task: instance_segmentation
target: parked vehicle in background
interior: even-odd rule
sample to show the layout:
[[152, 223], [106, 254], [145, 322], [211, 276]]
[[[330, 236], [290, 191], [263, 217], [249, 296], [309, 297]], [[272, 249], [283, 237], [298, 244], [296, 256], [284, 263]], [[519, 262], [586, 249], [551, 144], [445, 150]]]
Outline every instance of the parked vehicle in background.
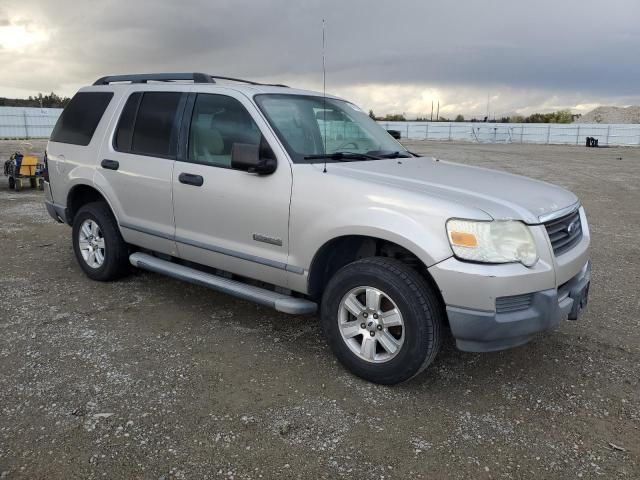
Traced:
[[386, 131], [395, 139], [398, 140], [402, 139], [401, 138], [401, 132], [398, 130], [394, 130], [390, 129]]
[[560, 187], [514, 175], [417, 156], [409, 152], [355, 105], [334, 96], [201, 74], [150, 74], [105, 77], [78, 92], [60, 117], [47, 147], [46, 205], [51, 216], [72, 226], [73, 249], [84, 272], [95, 281], [116, 280], [134, 266], [213, 288], [291, 314], [310, 314], [319, 307], [323, 332], [338, 359], [354, 373], [373, 382], [392, 384], [407, 380], [426, 368], [438, 353], [446, 329], [450, 329], [459, 349], [478, 352], [498, 350], [524, 344], [539, 332], [553, 328], [564, 318], [576, 319], [587, 301], [590, 281], [589, 232], [585, 213], [576, 195]]

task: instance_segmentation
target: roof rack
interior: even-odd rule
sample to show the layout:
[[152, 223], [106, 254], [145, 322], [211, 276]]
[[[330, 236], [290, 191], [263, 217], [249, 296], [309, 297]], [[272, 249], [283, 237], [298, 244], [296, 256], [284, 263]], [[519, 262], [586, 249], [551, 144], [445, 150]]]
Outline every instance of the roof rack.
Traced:
[[152, 73], [148, 74], [115, 75], [102, 77], [95, 81], [93, 85], [107, 85], [111, 83], [123, 82], [138, 83], [146, 83], [149, 81], [192, 81], [195, 83], [215, 83], [210, 75], [199, 73]]
[[205, 83], [209, 84], [216, 83], [214, 79], [231, 81], [244, 83], [252, 85], [259, 85], [283, 87], [288, 87], [282, 84], [268, 84], [262, 83], [230, 77], [220, 76], [194, 72], [195, 73], [157, 73], [141, 74], [115, 75], [102, 77], [95, 81], [93, 85], [108, 85], [112, 83], [128, 82], [133, 83], [146, 83], [150, 81], [164, 82], [177, 81], [191, 81], [194, 83]]
[[283, 84], [277, 84], [261, 83], [253, 81], [230, 77], [211, 75], [211, 78], [215, 80], [216, 79], [232, 81], [243, 83], [246, 83], [252, 85], [272, 86], [279, 87], [283, 87], [288, 88], [288, 86]]

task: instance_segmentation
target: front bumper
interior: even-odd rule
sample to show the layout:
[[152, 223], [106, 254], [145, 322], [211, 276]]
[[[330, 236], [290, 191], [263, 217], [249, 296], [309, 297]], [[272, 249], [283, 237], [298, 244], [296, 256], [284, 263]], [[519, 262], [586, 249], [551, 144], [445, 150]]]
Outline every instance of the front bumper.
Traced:
[[530, 306], [522, 310], [499, 313], [447, 306], [447, 312], [452, 333], [460, 350], [475, 352], [495, 351], [514, 347], [528, 342], [537, 333], [555, 328], [564, 318], [576, 319], [581, 309], [585, 306], [591, 277], [591, 262], [587, 261], [579, 273], [558, 288], [539, 291], [532, 294]]

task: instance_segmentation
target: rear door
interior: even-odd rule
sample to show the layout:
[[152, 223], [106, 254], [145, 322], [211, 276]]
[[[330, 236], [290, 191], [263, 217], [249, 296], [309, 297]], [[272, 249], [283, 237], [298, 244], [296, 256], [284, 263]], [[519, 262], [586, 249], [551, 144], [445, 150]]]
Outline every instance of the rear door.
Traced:
[[[289, 269], [287, 265], [289, 208], [292, 180], [291, 167], [282, 149], [254, 105], [243, 95], [231, 89], [217, 89], [215, 93], [207, 93], [207, 89], [194, 86], [185, 114], [186, 151], [176, 164], [173, 175], [173, 189], [177, 247], [182, 258], [284, 287]], [[234, 143], [239, 143], [268, 146], [278, 161], [276, 172], [269, 175], [259, 175], [231, 169], [231, 153]]]
[[180, 91], [163, 91], [161, 87], [148, 87], [143, 91], [133, 89], [126, 99], [120, 118], [114, 120], [113, 137], [104, 145], [94, 179], [96, 185], [106, 193], [117, 216], [123, 237], [127, 242], [167, 254], [176, 255], [176, 250], [173, 238], [175, 230], [172, 199], [172, 175], [177, 152], [179, 126], [187, 94]]

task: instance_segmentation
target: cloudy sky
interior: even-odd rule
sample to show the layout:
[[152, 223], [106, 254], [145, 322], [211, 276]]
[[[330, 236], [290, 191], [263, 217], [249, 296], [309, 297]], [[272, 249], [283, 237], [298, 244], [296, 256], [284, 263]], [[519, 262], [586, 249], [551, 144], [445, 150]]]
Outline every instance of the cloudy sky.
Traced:
[[405, 113], [410, 117], [430, 114], [432, 101], [440, 101], [441, 115], [484, 115], [489, 97], [491, 115], [555, 110], [566, 107], [581, 113], [601, 104], [623, 105], [640, 104], [640, 0], [483, 0], [383, 0], [269, 0], [0, 0], [0, 96], [23, 97], [42, 91], [71, 95], [80, 87], [106, 74], [158, 71], [200, 71], [287, 84], [316, 90], [322, 87], [321, 55], [322, 19], [326, 18], [327, 91], [348, 98], [378, 114]]

